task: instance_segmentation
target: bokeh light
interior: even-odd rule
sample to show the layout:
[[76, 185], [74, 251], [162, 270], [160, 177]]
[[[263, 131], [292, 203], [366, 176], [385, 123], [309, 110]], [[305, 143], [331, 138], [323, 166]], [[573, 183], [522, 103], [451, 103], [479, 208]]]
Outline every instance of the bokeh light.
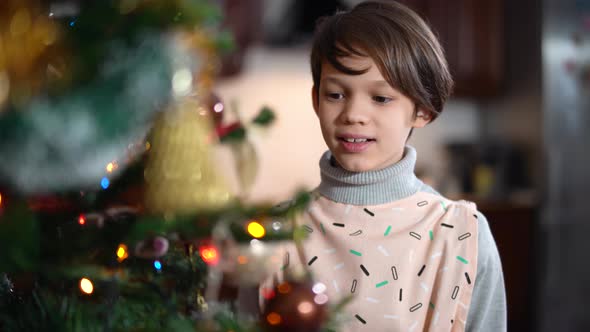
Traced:
[[112, 162], [108, 163], [106, 167], [106, 171], [109, 173], [112, 173], [116, 168], [117, 170], [118, 166], [116, 162]]
[[117, 260], [120, 262], [124, 261], [129, 256], [128, 253], [128, 247], [124, 244], [120, 244], [118, 247], [116, 254], [117, 256]]
[[312, 312], [314, 308], [313, 304], [307, 301], [302, 301], [297, 307], [298, 311], [302, 314], [308, 314]]
[[208, 264], [209, 265], [215, 265], [217, 264], [219, 259], [217, 250], [215, 246], [209, 245], [205, 245], [207, 246], [203, 246], [199, 247], [199, 253], [204, 262]]
[[103, 189], [107, 189], [109, 187], [110, 183], [109, 179], [105, 177], [103, 177], [101, 181], [101, 186]]
[[252, 236], [256, 238], [260, 238], [264, 237], [265, 233], [265, 229], [264, 228], [259, 222], [255, 221], [252, 221], [248, 224], [247, 229], [248, 233]]
[[280, 325], [282, 320], [281, 317], [278, 313], [272, 312], [267, 315], [267, 320], [270, 325]]
[[155, 269], [159, 271], [161, 271], [162, 267], [162, 265], [160, 261], [158, 260], [154, 261], [154, 265], [153, 263]]
[[79, 286], [83, 293], [84, 292], [86, 294], [92, 294], [94, 289], [94, 287], [92, 283], [89, 279], [85, 278], [82, 278], [79, 283]]

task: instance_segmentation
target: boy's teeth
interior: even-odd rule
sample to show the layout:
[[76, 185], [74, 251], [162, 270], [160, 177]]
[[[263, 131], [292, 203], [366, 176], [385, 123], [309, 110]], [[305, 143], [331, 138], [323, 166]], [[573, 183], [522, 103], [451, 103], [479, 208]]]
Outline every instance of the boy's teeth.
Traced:
[[368, 139], [364, 139], [358, 138], [359, 139], [349, 138], [345, 138], [344, 140], [351, 143], [355, 143], [366, 142], [367, 140]]

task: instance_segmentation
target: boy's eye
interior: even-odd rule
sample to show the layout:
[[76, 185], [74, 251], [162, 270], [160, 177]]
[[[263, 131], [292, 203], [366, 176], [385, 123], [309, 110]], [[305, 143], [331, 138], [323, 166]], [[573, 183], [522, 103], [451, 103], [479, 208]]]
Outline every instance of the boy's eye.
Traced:
[[392, 99], [392, 98], [381, 96], [374, 96], [372, 99], [376, 102], [378, 103], [385, 104], [391, 101]]
[[326, 93], [327, 98], [333, 100], [340, 100], [340, 99], [344, 98], [344, 95], [340, 93]]

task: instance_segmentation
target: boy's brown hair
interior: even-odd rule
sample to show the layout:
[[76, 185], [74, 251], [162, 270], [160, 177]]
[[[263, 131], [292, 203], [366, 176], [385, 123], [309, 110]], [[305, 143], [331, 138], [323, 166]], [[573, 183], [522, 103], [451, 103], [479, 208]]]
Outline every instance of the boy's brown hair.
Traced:
[[326, 61], [339, 71], [352, 75], [361, 75], [369, 69], [355, 70], [346, 67], [339, 62], [339, 58], [355, 55], [371, 57], [388, 83], [414, 101], [417, 107], [429, 112], [433, 121], [442, 111], [444, 104], [452, 90], [453, 82], [443, 50], [435, 36], [426, 23], [412, 10], [394, 1], [367, 1], [358, 5], [348, 12], [339, 12], [332, 16], [322, 18], [318, 23], [314, 37], [311, 55], [311, 67], [315, 92], [318, 97], [321, 77], [322, 62]]

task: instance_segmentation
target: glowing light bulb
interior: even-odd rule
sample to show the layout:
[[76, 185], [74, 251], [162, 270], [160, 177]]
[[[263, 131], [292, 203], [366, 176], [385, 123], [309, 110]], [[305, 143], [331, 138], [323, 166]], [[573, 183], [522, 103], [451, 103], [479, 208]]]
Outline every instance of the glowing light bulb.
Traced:
[[191, 90], [193, 81], [193, 76], [191, 72], [188, 68], [184, 68], [175, 72], [172, 79], [172, 84], [173, 90], [176, 96], [184, 96], [188, 94]]
[[128, 249], [126, 245], [124, 244], [120, 244], [118, 248], [116, 253], [118, 262], [121, 262], [128, 258]]
[[81, 225], [84, 225], [86, 222], [86, 217], [84, 215], [80, 215], [78, 219], [78, 223]]
[[283, 294], [286, 294], [290, 292], [291, 290], [291, 285], [289, 283], [285, 282], [278, 286], [278, 291]]
[[276, 295], [276, 293], [274, 289], [270, 288], [264, 288], [260, 290], [263, 297], [267, 300], [269, 300], [275, 297]]
[[117, 166], [118, 166], [116, 162], [111, 162], [109, 163], [108, 163], [106, 167], [106, 171], [109, 173], [112, 173], [116, 168], [117, 170]]
[[213, 108], [216, 113], [219, 113], [223, 111], [224, 107], [223, 103], [219, 102], [220, 103], [216, 103]]
[[256, 221], [253, 221], [248, 224], [247, 229], [248, 233], [255, 238], [260, 238], [264, 237], [265, 233], [265, 229], [260, 223]]
[[278, 313], [272, 312], [267, 315], [267, 320], [270, 325], [278, 325], [280, 324], [282, 320], [280, 315]]
[[298, 311], [302, 314], [308, 314], [312, 312], [313, 310], [313, 304], [307, 301], [304, 301], [300, 303], [299, 304], [297, 307]]
[[219, 259], [217, 250], [214, 246], [210, 245], [206, 245], [208, 246], [203, 246], [199, 247], [199, 253], [204, 262], [208, 264], [209, 265], [215, 265], [217, 264]]
[[319, 294], [325, 292], [327, 288], [324, 283], [318, 282], [312, 287], [312, 291], [316, 294]]
[[101, 181], [101, 186], [103, 189], [107, 189], [109, 187], [110, 183], [109, 179], [105, 177], [103, 177]]
[[155, 260], [157, 261], [154, 261], [154, 266], [156, 270], [160, 271], [162, 269], [162, 265], [160, 261], [159, 260]]
[[86, 278], [82, 278], [79, 283], [79, 286], [83, 293], [84, 292], [86, 294], [92, 294], [94, 289], [92, 282], [88, 279]]
[[281, 222], [276, 221], [272, 223], [272, 226], [273, 230], [278, 231], [280, 230], [282, 226]]
[[0, 192], [0, 206], [2, 206], [2, 195]]
[[318, 305], [322, 305], [328, 302], [329, 299], [327, 295], [322, 293], [321, 294], [317, 294], [314, 298], [314, 302], [318, 304]]

